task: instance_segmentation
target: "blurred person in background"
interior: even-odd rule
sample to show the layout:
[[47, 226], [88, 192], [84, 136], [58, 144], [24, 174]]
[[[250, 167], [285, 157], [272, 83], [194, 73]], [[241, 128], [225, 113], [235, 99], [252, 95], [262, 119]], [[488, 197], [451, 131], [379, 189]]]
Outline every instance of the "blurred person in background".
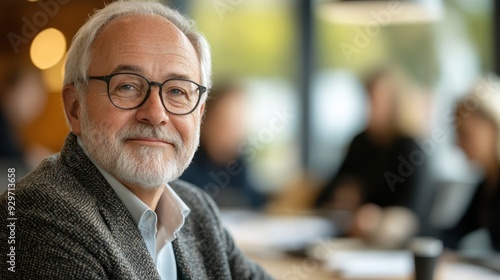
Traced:
[[[406, 90], [402, 74], [399, 69], [391, 66], [385, 66], [379, 68], [370, 76], [365, 85], [369, 100], [369, 110], [367, 128], [354, 138], [338, 171], [326, 184], [317, 199], [316, 206], [320, 208], [349, 211], [354, 214], [351, 234], [372, 239], [368, 236], [384, 224], [391, 224], [386, 221], [386, 217], [397, 217], [395, 221], [405, 221], [409, 223], [408, 227], [413, 232], [417, 222], [412, 212], [407, 210], [412, 207], [412, 197], [417, 187], [418, 178], [423, 166], [415, 166], [409, 162], [409, 155], [418, 148], [415, 140], [407, 134], [400, 124], [401, 110], [400, 101]], [[398, 207], [395, 213], [405, 213], [393, 215], [394, 209], [390, 210], [386, 216], [383, 209], [389, 207]]]
[[4, 160], [24, 161], [20, 143], [15, 132], [16, 123], [18, 118], [18, 111], [10, 109], [20, 102], [15, 102], [15, 98], [22, 99], [22, 95], [17, 94], [15, 89], [19, 79], [20, 73], [17, 71], [8, 71], [6, 74], [2, 83], [2, 89], [0, 93], [0, 128], [2, 137], [0, 139], [0, 157]]
[[500, 79], [491, 75], [488, 80], [484, 79], [476, 84], [468, 95], [456, 104], [454, 117], [457, 134], [457, 144], [462, 149], [469, 159], [480, 166], [483, 172], [483, 179], [478, 185], [472, 199], [467, 207], [465, 212], [456, 225], [444, 232], [444, 243], [448, 248], [457, 249], [461, 239], [470, 233], [481, 228], [486, 228], [491, 239], [491, 244], [496, 251], [500, 251], [500, 220], [497, 216], [500, 212], [500, 87]]
[[246, 118], [248, 106], [244, 85], [235, 81], [226, 81], [214, 86], [211, 92], [211, 97], [207, 100], [205, 116], [201, 128], [200, 146], [195, 155], [192, 162], [180, 178], [198, 186], [207, 192], [221, 208], [250, 208], [254, 209], [262, 207], [266, 201], [265, 195], [259, 192], [249, 176], [248, 164], [246, 159], [239, 151], [239, 147], [247, 137], [247, 122]]
[[[22, 177], [37, 166], [44, 158], [53, 152], [40, 145], [28, 145], [28, 143], [22, 141], [21, 132], [24, 128], [41, 114], [44, 108], [47, 98], [47, 93], [45, 89], [39, 71], [22, 69], [17, 67], [13, 67], [6, 70], [5, 71], [1, 85], [0, 98], [0, 129], [1, 133], [0, 142], [0, 166], [4, 171], [8, 168], [15, 168], [19, 180]], [[0, 193], [6, 190], [6, 184], [0, 185]], [[7, 174], [0, 175], [0, 179], [3, 179]]]

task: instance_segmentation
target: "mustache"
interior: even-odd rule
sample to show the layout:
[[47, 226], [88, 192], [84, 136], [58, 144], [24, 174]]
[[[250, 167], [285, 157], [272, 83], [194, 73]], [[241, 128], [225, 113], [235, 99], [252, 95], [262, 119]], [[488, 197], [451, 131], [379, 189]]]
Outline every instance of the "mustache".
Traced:
[[117, 135], [117, 136], [121, 142], [127, 139], [134, 138], [154, 138], [172, 144], [176, 148], [182, 147], [182, 139], [180, 135], [165, 128], [154, 128], [150, 126], [143, 124], [138, 124], [130, 128], [121, 130]]

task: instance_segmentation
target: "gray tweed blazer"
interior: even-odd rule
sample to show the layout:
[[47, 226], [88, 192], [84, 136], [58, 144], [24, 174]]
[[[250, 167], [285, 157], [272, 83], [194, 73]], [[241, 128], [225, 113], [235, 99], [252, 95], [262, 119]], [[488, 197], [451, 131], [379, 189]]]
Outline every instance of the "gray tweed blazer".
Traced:
[[[15, 244], [8, 243], [8, 238], [13, 232], [3, 225], [0, 234], [1, 261], [0, 279], [160, 279], [151, 257], [132, 217], [104, 178], [87, 157], [77, 143], [75, 135], [70, 133], [59, 156], [54, 156], [43, 161], [39, 167], [16, 184], [15, 197]], [[179, 279], [271, 279], [261, 268], [244, 257], [235, 245], [232, 238], [221, 225], [216, 206], [206, 194], [185, 182], [178, 181], [170, 183], [172, 187], [190, 208], [191, 212], [173, 244], [178, 268]], [[7, 192], [0, 197], [0, 221], [7, 224]], [[7, 254], [13, 245], [15, 246], [15, 273], [8, 271]]]

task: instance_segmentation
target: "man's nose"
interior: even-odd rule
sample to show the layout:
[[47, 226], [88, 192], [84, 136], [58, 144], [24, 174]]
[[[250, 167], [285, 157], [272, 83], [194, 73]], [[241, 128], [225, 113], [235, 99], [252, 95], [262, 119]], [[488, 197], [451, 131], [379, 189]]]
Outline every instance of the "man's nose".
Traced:
[[161, 87], [152, 85], [150, 90], [150, 94], [148, 98], [143, 105], [138, 108], [136, 115], [137, 120], [141, 122], [149, 124], [155, 126], [164, 125], [168, 123], [169, 119], [169, 114], [165, 108], [163, 104], [159, 92]]

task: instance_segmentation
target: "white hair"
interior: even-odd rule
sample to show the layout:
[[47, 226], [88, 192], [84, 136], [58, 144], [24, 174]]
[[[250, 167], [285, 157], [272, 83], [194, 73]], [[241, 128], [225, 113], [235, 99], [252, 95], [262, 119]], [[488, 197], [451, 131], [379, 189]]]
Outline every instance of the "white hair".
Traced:
[[210, 47], [207, 41], [203, 35], [195, 29], [195, 23], [175, 10], [168, 7], [156, 1], [150, 0], [133, 1], [125, 0], [118, 0], [95, 12], [88, 20], [78, 31], [75, 35], [68, 53], [65, 69], [64, 84], [69, 84], [73, 83], [81, 93], [87, 86], [87, 80], [88, 70], [92, 55], [91, 50], [92, 44], [100, 30], [111, 21], [117, 17], [131, 14], [146, 15], [158, 15], [167, 19], [183, 32], [193, 46], [198, 55], [201, 72], [201, 83], [210, 90], [212, 84], [211, 77], [211, 60]]

